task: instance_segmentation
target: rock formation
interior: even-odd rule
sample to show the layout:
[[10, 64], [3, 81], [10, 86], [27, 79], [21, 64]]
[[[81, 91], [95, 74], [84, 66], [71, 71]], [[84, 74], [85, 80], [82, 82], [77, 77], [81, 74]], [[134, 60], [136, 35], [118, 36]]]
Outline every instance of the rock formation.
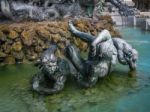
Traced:
[[[59, 48], [57, 55], [61, 56], [63, 55], [64, 43], [67, 40], [74, 44], [82, 51], [87, 51], [87, 44], [83, 42], [79, 39], [72, 38], [73, 35], [71, 33], [68, 29], [68, 22], [69, 21], [65, 20], [64, 21], [60, 21], [46, 22], [48, 21], [42, 22], [30, 22], [6, 24], [1, 24], [0, 27], [0, 45], [1, 43], [0, 50], [0, 61], [4, 63], [10, 63], [27, 62], [36, 60], [40, 56], [42, 51], [49, 47], [50, 42], [53, 42], [58, 44]], [[112, 20], [110, 16], [103, 16], [98, 18], [100, 19], [96, 22], [92, 22], [92, 20], [88, 19], [79, 19], [75, 20], [75, 25], [80, 31], [87, 32], [91, 33], [93, 35], [97, 35], [101, 30], [106, 29], [110, 31], [112, 36], [119, 36], [120, 34], [113, 28], [113, 24]]]

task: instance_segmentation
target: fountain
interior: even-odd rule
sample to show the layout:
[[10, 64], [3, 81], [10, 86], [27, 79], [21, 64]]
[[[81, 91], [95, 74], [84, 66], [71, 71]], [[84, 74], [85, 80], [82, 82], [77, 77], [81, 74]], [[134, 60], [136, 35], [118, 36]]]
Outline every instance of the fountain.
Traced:
[[[119, 32], [113, 27], [114, 23], [109, 15], [101, 16], [97, 13], [93, 12], [97, 6], [94, 1], [92, 5], [86, 4], [79, 2], [81, 0], [5, 0], [1, 0], [0, 11], [0, 15], [2, 15], [2, 21], [7, 18], [8, 22], [0, 22], [0, 65], [0, 75], [0, 111], [14, 112], [18, 111], [25, 112], [47, 112], [51, 111], [56, 112], [94, 112], [135, 111], [139, 111], [144, 112], [149, 110], [150, 104], [148, 99], [150, 98], [149, 92], [150, 92], [149, 60], [149, 38], [150, 34], [148, 32], [142, 31], [137, 28], [119, 28]], [[107, 0], [119, 8], [121, 14], [125, 16], [129, 10], [125, 11], [125, 5], [120, 4], [119, 0]], [[82, 63], [80, 67], [76, 60], [73, 59], [79, 51], [79, 58], [83, 59]], [[135, 68], [135, 63], [137, 59], [137, 53], [133, 48], [137, 49], [140, 55], [137, 64], [136, 70], [131, 70]], [[38, 62], [39, 69], [32, 64], [38, 59], [42, 64]], [[117, 57], [119, 62], [114, 65], [113, 67], [114, 57]], [[102, 42], [100, 37], [106, 36], [102, 34], [109, 34]], [[86, 39], [79, 34], [84, 34], [90, 38]], [[104, 52], [104, 49], [109, 50], [113, 52]], [[74, 22], [68, 24], [69, 19]], [[99, 64], [94, 62], [99, 59]], [[92, 72], [98, 71], [96, 75]], [[104, 55], [100, 55], [102, 50]], [[89, 69], [90, 74], [86, 74]], [[128, 65], [123, 67], [122, 64]], [[69, 28], [73, 28], [71, 32]], [[50, 57], [46, 55], [50, 53]], [[81, 69], [83, 65], [83, 73]], [[52, 95], [46, 95], [44, 94], [54, 94]], [[69, 12], [66, 11], [69, 7]], [[106, 45], [104, 47], [100, 44]], [[112, 47], [108, 46], [109, 43]], [[96, 69], [100, 67], [102, 69]], [[38, 91], [41, 94], [37, 94]], [[62, 71], [61, 66], [64, 71]]]

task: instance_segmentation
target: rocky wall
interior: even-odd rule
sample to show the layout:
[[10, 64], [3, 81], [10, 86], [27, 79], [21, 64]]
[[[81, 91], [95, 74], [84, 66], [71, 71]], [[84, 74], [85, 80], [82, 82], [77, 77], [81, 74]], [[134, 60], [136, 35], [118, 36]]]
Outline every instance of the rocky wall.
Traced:
[[[42, 52], [49, 46], [51, 42], [53, 42], [57, 43], [59, 48], [58, 48], [57, 52], [58, 56], [63, 56], [63, 53], [65, 46], [66, 41], [70, 41], [70, 42], [75, 44], [81, 51], [86, 52], [88, 47], [86, 43], [85, 43], [79, 39], [75, 38], [73, 34], [68, 30], [68, 20], [63, 20], [65, 21], [56, 21], [50, 22], [46, 21], [42, 22], [26, 22], [18, 23], [4, 24], [0, 23], [0, 63], [2, 64], [6, 64], [25, 63], [32, 62], [38, 59]], [[80, 30], [82, 31], [91, 33], [91, 34], [96, 36], [101, 30], [106, 29], [110, 31], [112, 36], [120, 36], [120, 34], [113, 28], [113, 24], [112, 20], [110, 16], [102, 16], [101, 18], [100, 16], [98, 21], [93, 21], [89, 19], [78, 19], [74, 21], [75, 26]]]

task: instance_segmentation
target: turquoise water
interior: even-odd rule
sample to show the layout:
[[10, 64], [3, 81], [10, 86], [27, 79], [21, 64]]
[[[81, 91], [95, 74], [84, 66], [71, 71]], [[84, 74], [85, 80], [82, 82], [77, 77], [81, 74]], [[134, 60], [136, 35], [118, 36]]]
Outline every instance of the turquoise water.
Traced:
[[125, 40], [126, 40], [136, 48], [139, 52], [139, 56], [138, 67], [136, 72], [130, 73], [128, 67], [124, 66], [118, 64], [115, 68], [113, 73], [109, 76], [108, 76], [103, 79], [99, 80], [95, 87], [88, 89], [84, 89], [80, 88], [74, 80], [70, 77], [68, 79], [64, 89], [61, 93], [56, 95], [46, 96], [38, 95], [30, 90], [30, 80], [33, 75], [38, 70], [32, 65], [12, 65], [0, 67], [0, 112], [149, 112], [150, 108], [150, 57], [149, 59], [150, 53], [150, 33], [142, 31], [137, 28], [121, 28], [119, 29], [122, 34]]

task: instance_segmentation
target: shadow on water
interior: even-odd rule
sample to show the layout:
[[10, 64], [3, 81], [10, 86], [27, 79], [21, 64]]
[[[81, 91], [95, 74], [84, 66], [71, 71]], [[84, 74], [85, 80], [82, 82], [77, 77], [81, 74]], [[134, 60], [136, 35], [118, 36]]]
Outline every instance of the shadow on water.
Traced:
[[[32, 65], [14, 65], [4, 66], [0, 67], [0, 112], [148, 112], [145, 110], [150, 109], [150, 73], [149, 69], [150, 65], [148, 63], [150, 54], [148, 46], [150, 46], [148, 35], [150, 38], [150, 33], [142, 34], [139, 29], [127, 28], [122, 28], [120, 30], [125, 39], [135, 47], [139, 52], [140, 56], [138, 64], [137, 72], [129, 72], [128, 67], [123, 66], [119, 64], [115, 67], [113, 72], [108, 76], [104, 78], [99, 80], [97, 84], [93, 87], [88, 89], [84, 89], [80, 87], [72, 77], [69, 77], [65, 86], [64, 90], [58, 94], [54, 95], [46, 96], [39, 95], [35, 93], [30, 90], [30, 80], [33, 75], [37, 72], [37, 68]], [[141, 44], [141, 40], [146, 42]]]

